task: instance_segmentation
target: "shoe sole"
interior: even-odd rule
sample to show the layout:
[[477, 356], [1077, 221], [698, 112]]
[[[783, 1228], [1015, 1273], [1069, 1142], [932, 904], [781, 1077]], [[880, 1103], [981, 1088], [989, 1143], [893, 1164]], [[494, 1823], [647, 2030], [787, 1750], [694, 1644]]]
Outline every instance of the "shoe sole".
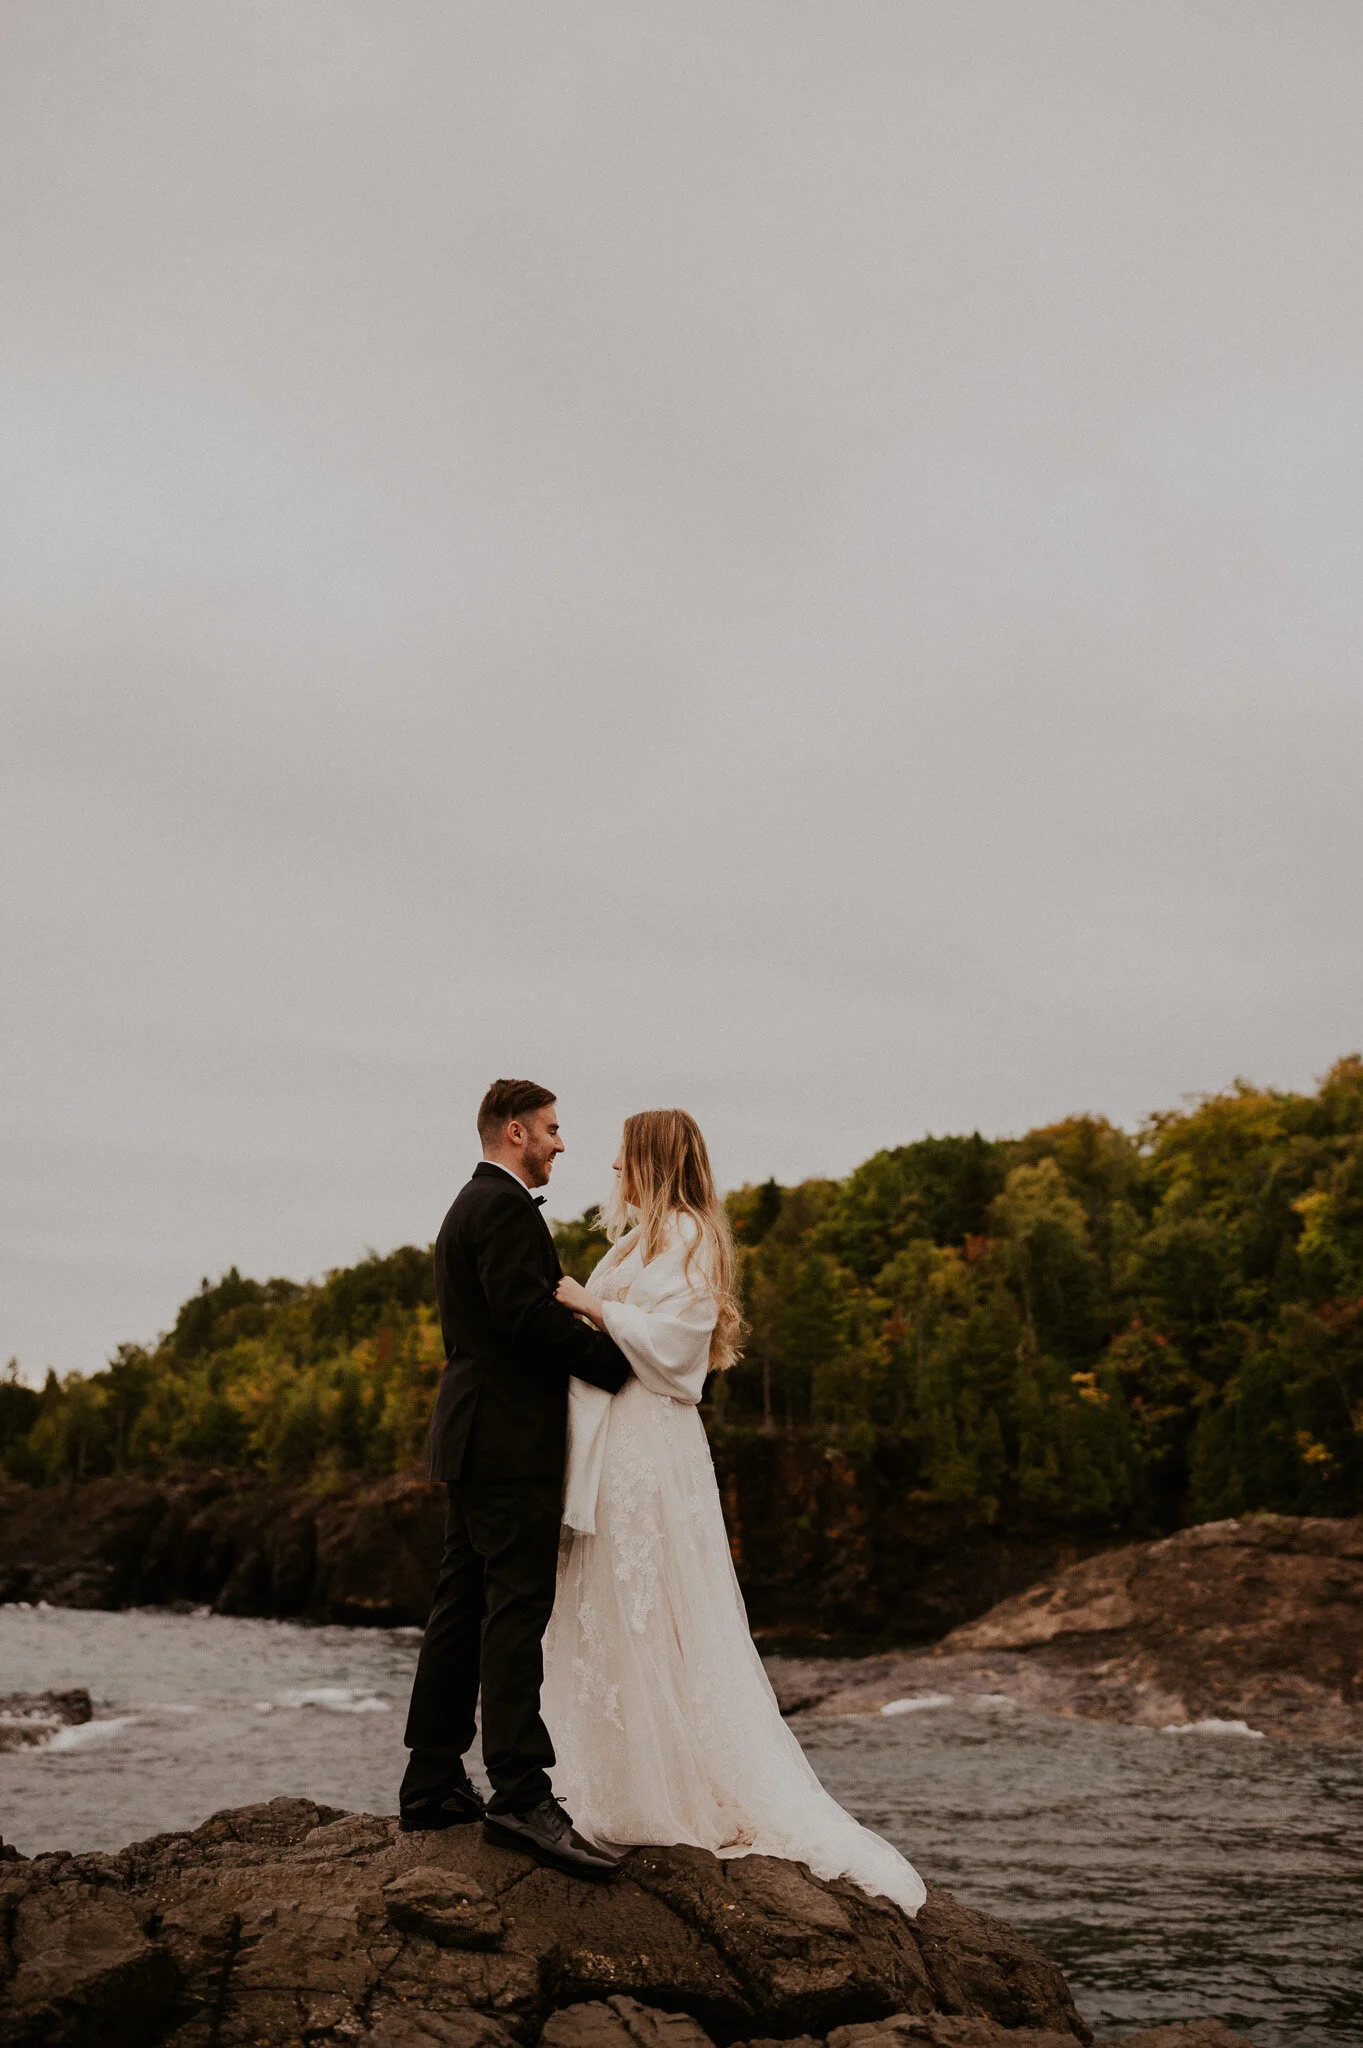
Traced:
[[511, 1831], [502, 1832], [492, 1820], [484, 1819], [484, 1838], [495, 1845], [515, 1850], [528, 1855], [543, 1867], [552, 1868], [565, 1875], [597, 1883], [607, 1883], [618, 1873], [619, 1865], [596, 1869], [542, 1847]]

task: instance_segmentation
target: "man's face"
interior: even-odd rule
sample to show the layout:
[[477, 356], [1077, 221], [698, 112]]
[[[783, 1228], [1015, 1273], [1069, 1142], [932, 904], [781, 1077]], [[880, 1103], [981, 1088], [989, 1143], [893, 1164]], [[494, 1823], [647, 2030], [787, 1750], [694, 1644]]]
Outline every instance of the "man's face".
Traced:
[[521, 1160], [524, 1177], [530, 1187], [542, 1187], [548, 1184], [555, 1157], [566, 1149], [560, 1134], [556, 1104], [550, 1104], [518, 1120], [524, 1136]]

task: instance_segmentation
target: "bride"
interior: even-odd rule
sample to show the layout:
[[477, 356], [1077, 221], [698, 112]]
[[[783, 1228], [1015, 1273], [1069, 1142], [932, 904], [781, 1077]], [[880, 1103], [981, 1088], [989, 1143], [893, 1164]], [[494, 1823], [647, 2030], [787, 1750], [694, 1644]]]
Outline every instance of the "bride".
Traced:
[[740, 1332], [731, 1238], [700, 1129], [685, 1112], [659, 1109], [628, 1117], [616, 1166], [617, 1187], [605, 1221], [612, 1246], [584, 1286], [565, 1277], [557, 1298], [608, 1332], [635, 1373], [616, 1396], [572, 1379], [563, 1532], [554, 1609], [544, 1643], [543, 1715], [559, 1759], [553, 1785], [582, 1830], [603, 1845], [690, 1844], [729, 1858], [755, 1852], [803, 1861], [820, 1877], [846, 1876], [914, 1914], [925, 1899], [924, 1883], [898, 1852], [843, 1811], [821, 1785], [780, 1711], [754, 1644], [732, 1564], [709, 1447], [697, 1407], [707, 1373], [735, 1362]]

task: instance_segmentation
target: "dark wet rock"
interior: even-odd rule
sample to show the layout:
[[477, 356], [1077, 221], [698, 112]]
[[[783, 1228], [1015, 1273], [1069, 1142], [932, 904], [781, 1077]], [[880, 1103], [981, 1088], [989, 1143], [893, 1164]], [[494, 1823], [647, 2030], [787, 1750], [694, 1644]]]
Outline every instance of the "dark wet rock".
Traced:
[[43, 1745], [62, 1727], [83, 1724], [91, 1720], [93, 1711], [91, 1697], [85, 1688], [77, 1688], [64, 1691], [0, 1695], [0, 1752]]
[[521, 2048], [543, 2036], [551, 2048], [689, 2048], [769, 2037], [786, 2041], [901, 2015], [947, 2014], [1045, 2030], [1070, 2042], [1088, 2040], [1060, 1971], [1013, 1931], [934, 1890], [916, 1923], [845, 1882], [821, 1883], [803, 1867], [757, 1856], [723, 1862], [695, 1849], [634, 1850], [610, 1887], [581, 1884], [483, 1840], [478, 1828], [404, 1836], [393, 1820], [283, 1799], [218, 1815], [193, 1833], [157, 1836], [112, 1856], [49, 1855], [0, 1865], [0, 2048], [254, 2047], [263, 2041], [374, 2042], [377, 2048]]
[[1266, 1735], [1319, 1740], [1363, 1740], [1363, 1518], [1332, 1520], [1260, 1515], [1192, 1528], [1158, 1542], [1127, 1546], [1077, 1563], [957, 1629], [931, 1651], [836, 1663], [777, 1658], [768, 1665], [785, 1712], [873, 1712], [899, 1698], [948, 1693], [954, 1697], [1002, 1696], [1025, 1708], [1161, 1728], [1205, 1721], [1241, 1722]]
[[159, 2039], [173, 2016], [178, 1990], [175, 1964], [166, 1946], [148, 1939], [139, 1912], [129, 1900], [71, 1878], [50, 1882], [28, 1875], [33, 1865], [7, 1864], [0, 1868], [0, 1913], [4, 1936], [0, 2001], [0, 2042], [7, 2048], [28, 2048], [28, 2044], [107, 2043], [113, 2048]]

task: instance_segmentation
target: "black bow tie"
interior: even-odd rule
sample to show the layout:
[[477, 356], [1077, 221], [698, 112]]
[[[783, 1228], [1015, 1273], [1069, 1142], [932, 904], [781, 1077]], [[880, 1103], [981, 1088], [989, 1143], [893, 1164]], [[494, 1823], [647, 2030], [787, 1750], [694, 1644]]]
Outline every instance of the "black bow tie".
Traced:
[[531, 1199], [536, 1207], [543, 1207], [547, 1199], [544, 1195], [534, 1195]]

